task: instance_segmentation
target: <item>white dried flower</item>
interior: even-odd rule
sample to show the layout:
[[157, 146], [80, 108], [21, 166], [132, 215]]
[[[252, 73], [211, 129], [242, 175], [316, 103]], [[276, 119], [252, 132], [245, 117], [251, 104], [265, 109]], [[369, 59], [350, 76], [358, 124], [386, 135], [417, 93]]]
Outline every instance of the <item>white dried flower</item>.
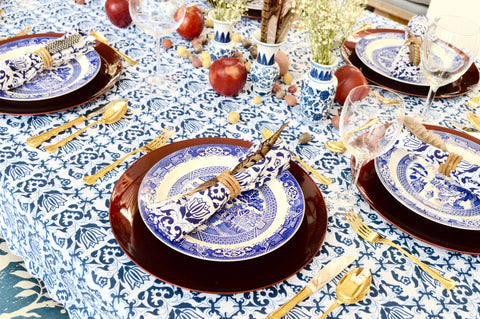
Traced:
[[302, 12], [302, 22], [305, 26], [307, 39], [311, 48], [313, 61], [320, 64], [330, 64], [336, 55], [335, 51], [339, 48], [347, 34], [351, 31], [352, 27], [358, 22], [364, 13], [367, 0], [302, 0], [301, 4]]

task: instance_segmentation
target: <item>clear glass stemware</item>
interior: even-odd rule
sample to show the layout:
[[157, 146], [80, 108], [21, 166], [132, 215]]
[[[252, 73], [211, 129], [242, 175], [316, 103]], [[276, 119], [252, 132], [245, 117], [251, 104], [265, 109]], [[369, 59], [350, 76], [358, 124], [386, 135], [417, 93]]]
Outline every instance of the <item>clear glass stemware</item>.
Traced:
[[161, 43], [162, 37], [175, 31], [183, 21], [186, 9], [184, 0], [129, 0], [129, 9], [133, 22], [145, 33], [154, 37], [156, 44], [156, 72], [155, 76], [147, 78], [148, 83], [145, 85], [144, 89], [153, 93], [163, 90], [175, 90], [176, 86], [173, 78], [165, 76], [161, 71], [161, 51], [162, 47]]
[[427, 79], [430, 85], [429, 93], [420, 115], [423, 121], [427, 122], [431, 121], [431, 116], [429, 116], [429, 110], [439, 87], [453, 82], [460, 78], [471, 65], [478, 51], [480, 34], [478, 25], [462, 17], [445, 15], [437, 17], [429, 26], [421, 46], [421, 60], [420, 67]]
[[341, 113], [339, 126], [342, 141], [352, 157], [352, 163], [355, 163], [352, 175], [352, 180], [347, 192], [343, 192], [339, 194], [340, 204], [348, 206], [356, 203], [356, 196], [354, 189], [357, 182], [362, 165], [367, 161], [383, 154], [391, 148], [396, 141], [403, 127], [403, 121], [405, 114], [405, 104], [401, 96], [389, 89], [376, 86], [363, 85], [352, 89], [346, 99]]

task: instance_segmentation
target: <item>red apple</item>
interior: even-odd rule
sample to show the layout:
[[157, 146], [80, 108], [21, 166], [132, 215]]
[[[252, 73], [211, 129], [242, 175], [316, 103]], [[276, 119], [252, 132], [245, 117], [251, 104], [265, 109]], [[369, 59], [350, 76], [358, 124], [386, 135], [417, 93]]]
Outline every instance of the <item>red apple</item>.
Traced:
[[247, 73], [244, 63], [238, 58], [221, 58], [214, 61], [210, 67], [209, 72], [209, 80], [212, 87], [218, 94], [226, 96], [237, 96], [246, 83]]
[[367, 79], [365, 77], [362, 73], [361, 70], [354, 66], [350, 65], [344, 65], [337, 69], [335, 76], [337, 77], [338, 83], [335, 98], [339, 104], [343, 105], [351, 89], [358, 86], [363, 85], [368, 85]]
[[186, 7], [185, 17], [180, 25], [177, 29], [177, 33], [182, 37], [187, 40], [191, 40], [199, 36], [203, 30], [204, 24], [204, 16], [202, 12], [199, 8], [194, 5]]
[[129, 11], [129, 7], [128, 0], [106, 0], [105, 5], [105, 11], [108, 18], [111, 22], [114, 25], [121, 28], [128, 26], [132, 21]]

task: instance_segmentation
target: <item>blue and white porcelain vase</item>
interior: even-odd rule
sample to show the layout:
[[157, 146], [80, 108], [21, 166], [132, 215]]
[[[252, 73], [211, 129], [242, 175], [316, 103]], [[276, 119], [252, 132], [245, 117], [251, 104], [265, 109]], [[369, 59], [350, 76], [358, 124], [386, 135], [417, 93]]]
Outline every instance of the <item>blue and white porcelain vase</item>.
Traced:
[[252, 64], [250, 72], [252, 79], [254, 92], [260, 96], [267, 96], [271, 94], [274, 84], [278, 78], [280, 70], [279, 66], [275, 59], [279, 48], [284, 42], [275, 44], [265, 43], [260, 41], [260, 30], [256, 30], [253, 34], [253, 39], [257, 45], [257, 58]]
[[208, 48], [208, 52], [210, 56], [210, 61], [213, 63], [215, 60], [226, 57], [233, 57], [236, 52], [235, 44], [232, 40], [232, 36], [233, 28], [235, 21], [229, 22], [218, 20], [213, 18], [211, 13], [209, 13], [209, 18], [213, 20], [214, 24], [214, 38], [209, 44]]
[[338, 82], [334, 74], [338, 64], [338, 59], [335, 57], [331, 64], [327, 65], [319, 64], [310, 59], [311, 69], [309, 73], [305, 76], [302, 84], [300, 100], [300, 105], [303, 118], [308, 124], [315, 125], [319, 125], [324, 118], [335, 97]]

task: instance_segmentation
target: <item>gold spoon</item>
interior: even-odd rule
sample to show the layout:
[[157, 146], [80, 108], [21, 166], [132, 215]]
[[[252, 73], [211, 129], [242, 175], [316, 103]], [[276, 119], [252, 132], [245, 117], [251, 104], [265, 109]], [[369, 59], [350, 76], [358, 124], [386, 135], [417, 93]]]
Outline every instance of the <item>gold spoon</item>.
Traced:
[[337, 298], [334, 302], [319, 319], [323, 319], [334, 309], [338, 306], [342, 304], [352, 304], [357, 302], [363, 298], [366, 295], [370, 288], [372, 279], [371, 272], [367, 269], [362, 268], [364, 267], [361, 267], [350, 270], [346, 275], [345, 274], [339, 282], [336, 289]]
[[[342, 153], [346, 151], [346, 147], [342, 141], [328, 141], [324, 143], [324, 145], [328, 150], [333, 152]], [[355, 132], [363, 130], [368, 128], [374, 124], [378, 124], [378, 119], [374, 118], [370, 118], [366, 123], [359, 127], [347, 133], [345, 137], [347, 139]]]
[[112, 106], [109, 106], [103, 114], [101, 119], [94, 122], [81, 129], [56, 143], [46, 146], [45, 149], [50, 153], [54, 153], [59, 147], [63, 146], [73, 139], [78, 136], [87, 129], [99, 123], [110, 124], [117, 122], [126, 113], [128, 106], [128, 99], [121, 99], [110, 102]]
[[[90, 33], [90, 35], [94, 36], [98, 41], [103, 43], [107, 45], [109, 45], [107, 38], [100, 32], [98, 31], [92, 30]], [[135, 60], [132, 59], [126, 55], [114, 48], [110, 46], [116, 53], [124, 59], [132, 66], [137, 65], [139, 62]]]
[[467, 118], [469, 121], [473, 126], [475, 128], [478, 130], [480, 130], [480, 117], [472, 113], [468, 113], [467, 116]]
[[[302, 160], [292, 153], [292, 157], [298, 162], [309, 172], [315, 177], [324, 185], [328, 185], [332, 183], [332, 179], [324, 176], [315, 170], [310, 166]], [[267, 129], [263, 129], [261, 133], [262, 137], [262, 138], [266, 139], [272, 136], [273, 134], [272, 130]]]

